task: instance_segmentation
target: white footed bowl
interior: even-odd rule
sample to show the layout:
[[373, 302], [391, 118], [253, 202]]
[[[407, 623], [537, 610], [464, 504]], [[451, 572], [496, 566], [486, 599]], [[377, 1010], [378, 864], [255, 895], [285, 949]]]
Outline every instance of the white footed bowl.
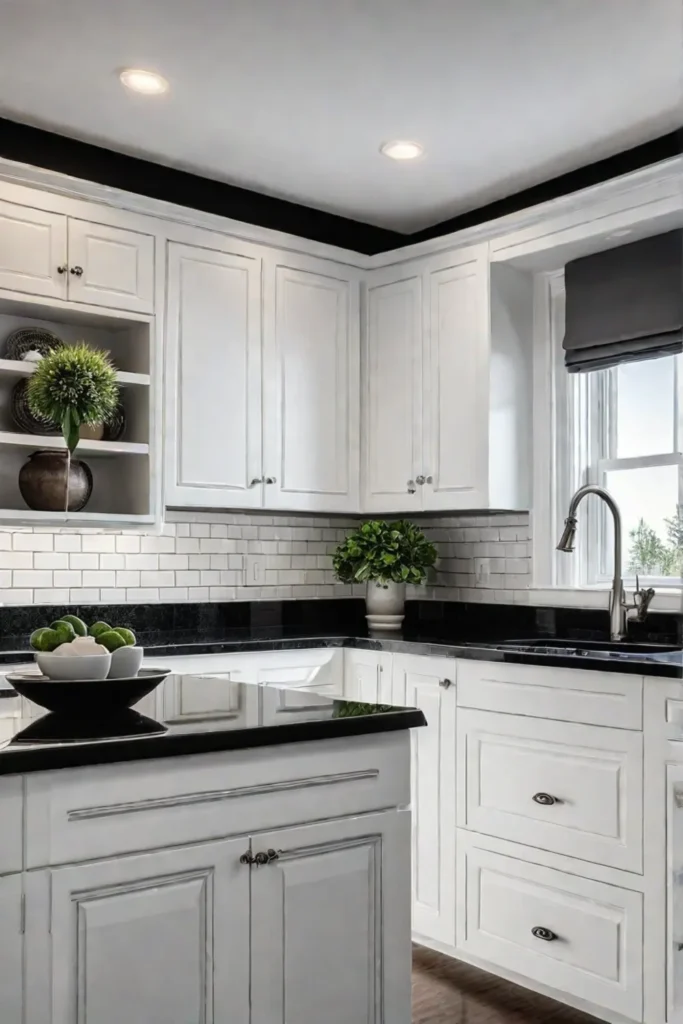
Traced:
[[51, 680], [69, 681], [90, 680], [101, 680], [107, 678], [111, 667], [112, 655], [108, 653], [95, 655], [81, 656], [73, 656], [57, 654], [49, 652], [40, 652], [35, 655], [37, 663], [42, 673]]
[[142, 664], [144, 652], [143, 647], [131, 646], [127, 646], [118, 649], [111, 654], [111, 667], [108, 673], [108, 678], [112, 679], [121, 678], [131, 678], [137, 676]]

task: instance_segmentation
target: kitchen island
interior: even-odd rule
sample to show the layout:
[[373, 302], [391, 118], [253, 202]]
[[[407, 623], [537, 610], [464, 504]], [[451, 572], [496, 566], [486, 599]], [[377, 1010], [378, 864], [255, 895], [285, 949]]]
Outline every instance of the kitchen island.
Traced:
[[[104, 725], [65, 722], [53, 715], [15, 720], [17, 730], [0, 748], [0, 1015], [3, 1024], [120, 1024], [124, 1020], [152, 1024], [285, 1024], [410, 1023], [410, 728], [424, 724], [422, 712], [298, 694], [292, 702], [284, 689], [184, 674], [182, 691], [186, 704], [161, 722], [133, 710]], [[177, 690], [178, 679], [171, 675], [162, 686]]]

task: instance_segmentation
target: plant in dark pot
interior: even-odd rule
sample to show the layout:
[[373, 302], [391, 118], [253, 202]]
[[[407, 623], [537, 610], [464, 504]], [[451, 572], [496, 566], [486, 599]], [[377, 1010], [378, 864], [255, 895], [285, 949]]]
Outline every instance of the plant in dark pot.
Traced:
[[29, 407], [34, 416], [50, 420], [62, 429], [66, 450], [44, 450], [33, 452], [19, 473], [19, 489], [29, 508], [42, 511], [79, 511], [85, 507], [92, 493], [92, 475], [88, 465], [71, 457], [78, 445], [80, 426], [107, 422], [117, 407], [119, 391], [115, 372], [106, 353], [97, 351], [82, 343], [55, 349], [41, 360], [29, 379], [27, 396]]
[[366, 583], [366, 616], [371, 627], [387, 629], [399, 629], [404, 616], [406, 583], [420, 584], [425, 581], [428, 568], [434, 565], [437, 555], [435, 547], [429, 543], [420, 529], [407, 520], [393, 521], [373, 520], [364, 523], [338, 546], [333, 559], [335, 574], [340, 581], [346, 583]]

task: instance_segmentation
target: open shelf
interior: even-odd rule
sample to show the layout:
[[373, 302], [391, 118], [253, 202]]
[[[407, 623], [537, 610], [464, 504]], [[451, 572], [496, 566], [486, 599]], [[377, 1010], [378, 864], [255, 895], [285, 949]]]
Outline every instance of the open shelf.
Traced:
[[[0, 376], [30, 377], [34, 371], [36, 364], [30, 362], [0, 358]], [[149, 374], [136, 373], [124, 371], [117, 371], [117, 380], [121, 386], [138, 386], [149, 387], [151, 379]]]
[[[158, 475], [156, 465], [153, 376], [154, 318], [98, 309], [73, 309], [72, 305], [48, 300], [20, 299], [0, 292], [0, 520], [18, 525], [50, 525], [132, 527], [148, 528], [156, 523]], [[123, 436], [117, 441], [81, 439], [73, 458], [87, 462], [93, 477], [93, 490], [85, 510], [77, 513], [36, 511], [27, 508], [18, 486], [19, 472], [32, 452], [40, 450], [65, 451], [64, 441], [60, 433], [47, 435], [25, 433], [15, 420], [15, 389], [25, 389], [25, 382], [35, 370], [37, 364], [4, 358], [6, 338], [17, 328], [37, 327], [49, 330], [65, 344], [83, 343], [108, 353], [117, 372], [125, 421]]]
[[[134, 455], [147, 455], [149, 451], [149, 446], [142, 443], [83, 439], [79, 443], [74, 457], [79, 458], [81, 454], [91, 456]], [[17, 433], [9, 431], [0, 431], [0, 450], [26, 450], [52, 449], [65, 450], [64, 439], [60, 436], [47, 436]]]

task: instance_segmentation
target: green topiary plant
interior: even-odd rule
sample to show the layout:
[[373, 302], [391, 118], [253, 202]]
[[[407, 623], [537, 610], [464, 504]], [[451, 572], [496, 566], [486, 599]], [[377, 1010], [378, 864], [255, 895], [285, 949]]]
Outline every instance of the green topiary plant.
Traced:
[[119, 391], [115, 371], [106, 353], [92, 349], [83, 343], [56, 348], [42, 359], [29, 379], [27, 389], [28, 404], [33, 414], [50, 420], [60, 427], [69, 453], [73, 453], [79, 443], [79, 429], [82, 424], [94, 425], [107, 422], [117, 407]]
[[333, 562], [335, 574], [340, 581], [346, 583], [365, 582], [371, 580], [385, 586], [390, 582], [420, 584], [425, 581], [428, 568], [434, 565], [437, 555], [436, 550], [418, 527], [406, 520], [391, 522], [377, 520], [364, 523], [339, 545], [334, 555]]

